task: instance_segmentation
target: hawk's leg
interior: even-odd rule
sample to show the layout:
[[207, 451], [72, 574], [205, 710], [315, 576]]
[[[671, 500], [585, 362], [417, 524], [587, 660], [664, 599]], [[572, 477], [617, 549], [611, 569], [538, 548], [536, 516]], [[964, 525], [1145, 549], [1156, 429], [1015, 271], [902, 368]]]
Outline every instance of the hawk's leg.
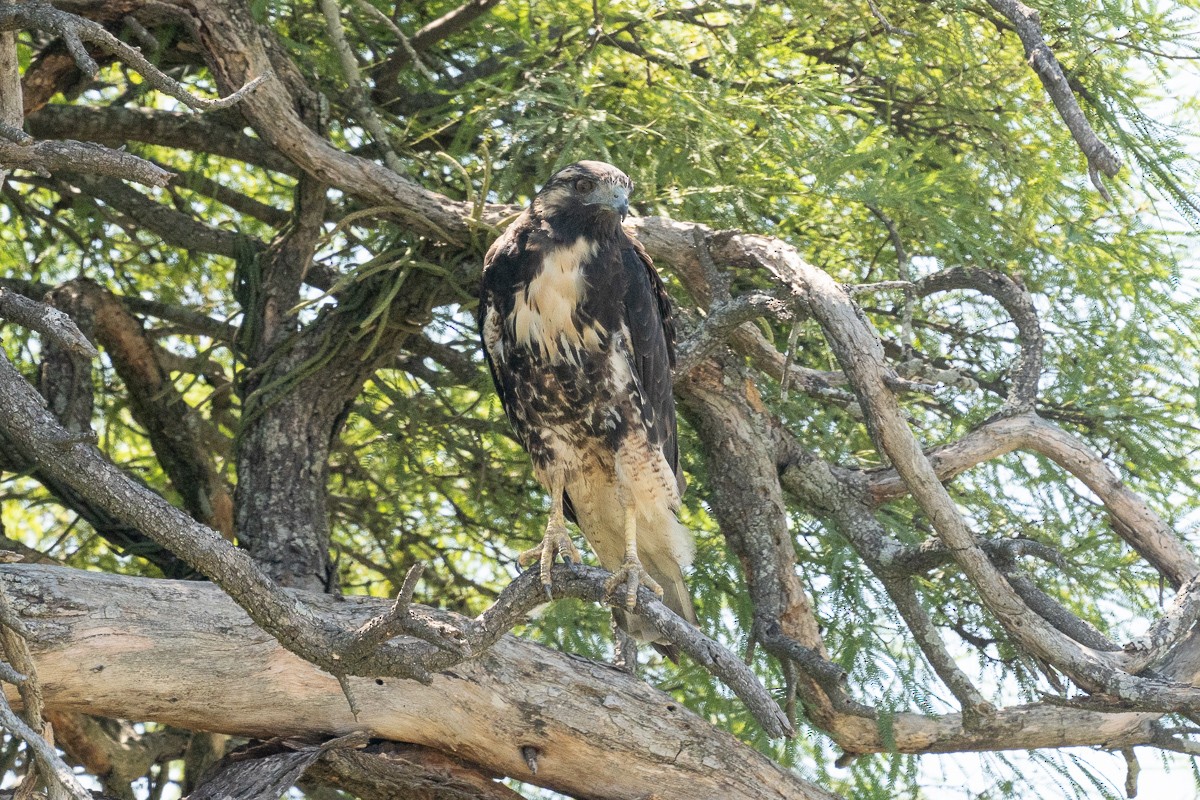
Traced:
[[556, 557], [561, 555], [565, 562], [581, 563], [581, 556], [570, 536], [566, 526], [563, 507], [563, 489], [564, 479], [556, 476], [551, 482], [550, 488], [552, 501], [550, 517], [541, 544], [518, 555], [518, 563], [523, 569], [536, 562], [540, 565], [541, 581], [548, 596], [550, 595], [551, 579], [551, 568]]
[[621, 566], [606, 583], [606, 591], [611, 593], [623, 585], [625, 590], [624, 602], [627, 609], [632, 610], [636, 604], [636, 595], [639, 585], [643, 585], [655, 592], [661, 599], [664, 590], [649, 574], [642, 565], [637, 553], [637, 511], [632, 502], [624, 503], [625, 521], [625, 557]]

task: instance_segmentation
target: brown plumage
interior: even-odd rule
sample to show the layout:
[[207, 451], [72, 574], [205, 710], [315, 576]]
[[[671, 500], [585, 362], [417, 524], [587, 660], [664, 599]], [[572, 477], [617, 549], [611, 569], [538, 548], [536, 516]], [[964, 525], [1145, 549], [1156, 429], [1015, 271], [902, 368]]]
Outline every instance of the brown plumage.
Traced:
[[[603, 566], [615, 573], [609, 589], [623, 588], [625, 608], [632, 608], [639, 583], [655, 590], [675, 612], [695, 623], [695, 613], [682, 575], [694, 551], [690, 532], [675, 519], [684, 485], [680, 469], [671, 378], [674, 338], [669, 299], [645, 249], [621, 228], [633, 183], [619, 169], [601, 162], [583, 161], [554, 174], [530, 206], [487, 251], [481, 284], [479, 320], [484, 349], [502, 404], [521, 442], [531, 455], [537, 477], [551, 494], [552, 510], [542, 545], [521, 555], [522, 564], [539, 562], [546, 585], [555, 556], [579, 561], [563, 520], [575, 519]], [[657, 635], [644, 620], [616, 609], [618, 622], [638, 638], [653, 641]]]

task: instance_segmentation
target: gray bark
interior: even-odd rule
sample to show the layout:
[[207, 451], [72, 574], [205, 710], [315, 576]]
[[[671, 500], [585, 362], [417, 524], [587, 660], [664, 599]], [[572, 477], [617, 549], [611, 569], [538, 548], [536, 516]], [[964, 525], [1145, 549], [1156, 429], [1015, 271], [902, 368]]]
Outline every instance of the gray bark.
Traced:
[[[712, 727], [673, 698], [618, 669], [507, 636], [482, 655], [436, 675], [430, 685], [404, 680], [348, 679], [363, 711], [354, 719], [336, 679], [283, 649], [218, 588], [198, 582], [151, 580], [34, 565], [0, 566], [0, 584], [33, 632], [32, 647], [48, 707], [265, 738], [281, 735], [338, 735], [361, 729], [378, 738], [421, 744], [477, 764], [495, 774], [508, 775], [581, 798], [679, 797], [733, 800], [740, 798], [833, 798]], [[322, 613], [336, 613], [351, 628], [389, 607], [387, 601], [296, 593]], [[537, 774], [531, 774], [524, 748], [536, 749]]]

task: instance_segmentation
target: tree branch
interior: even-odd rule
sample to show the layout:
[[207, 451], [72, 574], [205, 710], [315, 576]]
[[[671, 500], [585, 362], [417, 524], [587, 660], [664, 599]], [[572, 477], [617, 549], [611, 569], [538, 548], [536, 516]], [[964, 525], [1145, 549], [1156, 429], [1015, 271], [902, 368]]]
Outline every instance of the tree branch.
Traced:
[[674, 372], [677, 378], [687, 373], [715, 348], [727, 338], [732, 331], [747, 322], [768, 315], [777, 318], [790, 318], [792, 314], [786, 303], [768, 294], [753, 293], [717, 303], [694, 329], [689, 337], [680, 344]]
[[18, 791], [18, 795], [32, 797], [35, 779], [39, 776], [46, 782], [51, 800], [70, 798], [77, 800], [90, 800], [91, 794], [81, 786], [73, 773], [58, 755], [53, 746], [53, 731], [44, 719], [44, 703], [41, 684], [26, 638], [31, 634], [23, 620], [15, 614], [4, 587], [0, 587], [0, 644], [7, 662], [3, 666], [3, 680], [16, 684], [23, 707], [23, 715], [17, 716], [10, 707], [6, 697], [0, 697], [0, 725], [13, 736], [22, 739], [32, 753], [36, 768], [31, 764]]
[[94, 143], [69, 140], [36, 142], [20, 145], [0, 140], [0, 164], [9, 169], [24, 169], [44, 176], [65, 171], [98, 175], [130, 180], [152, 186], [164, 186], [173, 178], [174, 174], [132, 154], [108, 148]]
[[214, 100], [207, 100], [194, 96], [181, 84], [163, 73], [146, 59], [139, 50], [119, 40], [98, 23], [58, 9], [43, 0], [25, 0], [21, 3], [0, 3], [0, 30], [38, 29], [61, 37], [79, 68], [89, 77], [94, 77], [99, 68], [84, 46], [85, 42], [97, 45], [136, 69], [150, 85], [180, 101], [190, 108], [205, 111], [227, 108], [237, 103], [262, 83], [264, 76], [256, 78], [226, 97]]
[[69, 136], [82, 138], [117, 148], [129, 141], [142, 142], [194, 152], [214, 154], [262, 167], [282, 174], [297, 175], [300, 171], [299, 167], [261, 140], [245, 135], [243, 129], [246, 123], [235, 109], [198, 116], [191, 113], [117, 107], [97, 108], [88, 106], [55, 104], [46, 106], [25, 119], [30, 132], [40, 139], [60, 139]]
[[56, 291], [56, 298], [72, 308], [84, 308], [93, 323], [97, 339], [105, 349], [128, 390], [132, 416], [145, 430], [159, 462], [191, 516], [231, 539], [233, 535], [233, 503], [229, 488], [213, 463], [211, 454], [200, 438], [195, 412], [183, 399], [161, 363], [157, 346], [147, 334], [138, 320], [126, 311], [118, 298], [91, 281], [80, 279], [64, 285]]
[[[833, 799], [833, 795], [803, 781], [727, 735], [715, 735], [711, 725], [671, 697], [620, 670], [504, 635], [477, 657], [432, 675], [432, 684], [371, 678], [351, 679], [364, 711], [355, 721], [334, 678], [280, 648], [217, 588], [205, 583], [156, 581], [58, 568], [19, 565], [0, 567], [0, 581], [37, 637], [33, 642], [51, 708], [87, 708], [97, 713], [269, 739], [284, 730], [291, 734], [366, 731], [377, 738], [414, 743], [456, 754], [493, 774], [505, 775], [571, 795], [590, 798], [643, 797], [655, 792], [674, 797]], [[290, 592], [294, 602], [350, 631], [389, 608], [387, 601]], [[462, 617], [433, 609], [422, 610], [445, 624], [462, 625]], [[537, 774], [530, 773], [522, 747], [539, 751]], [[533, 574], [525, 583], [534, 597], [541, 589]], [[561, 569], [562, 579], [584, 579], [575, 570]]]
[[[1116, 532], [1178, 589], [1200, 571], [1196, 558], [1146, 502], [1124, 484], [1085, 443], [1056, 425], [1029, 412], [1015, 417], [990, 421], [956, 442], [931, 450], [928, 457], [939, 481], [947, 481], [975, 465], [1017, 450], [1025, 450], [1043, 455], [1079, 479], [1098, 496], [1112, 516]], [[907, 491], [897, 472], [889, 468], [868, 473], [871, 504], [879, 504], [903, 495]]]
[[1009, 415], [1032, 410], [1037, 399], [1044, 341], [1038, 316], [1031, 297], [1025, 288], [1008, 276], [989, 270], [959, 267], [943, 271], [920, 280], [914, 286], [915, 292], [923, 297], [940, 292], [958, 289], [969, 289], [991, 296], [999, 302], [1017, 327], [1021, 351], [1010, 370], [1011, 387], [1000, 414]]
[[37, 302], [0, 286], [0, 317], [8, 319], [22, 326], [43, 334], [68, 351], [86, 358], [97, 358], [99, 354], [91, 343], [80, 331], [68, 315], [46, 304]]
[[[464, 653], [485, 651], [527, 611], [543, 601], [530, 578], [512, 583], [494, 607], [464, 629], [467, 647], [447, 649], [425, 643], [391, 643], [349, 665], [342, 656], [356, 643], [355, 635], [315, 616], [269, 580], [243, 551], [232, 547], [210, 529], [193, 521], [149, 490], [125, 477], [93, 447], [54, 445], [62, 439], [61, 427], [41, 406], [38, 396], [0, 353], [0, 408], [11, 413], [0, 415], [0, 430], [52, 477], [69, 485], [94, 503], [125, 520], [220, 584], [262, 627], [299, 656], [337, 675], [420, 676], [458, 664]], [[724, 680], [758, 713], [765, 731], [776, 736], [788, 732], [763, 690], [737, 658], [718, 655], [724, 650], [694, 628], [677, 620], [648, 589], [638, 593], [636, 610], [659, 627], [660, 632]], [[594, 601], [605, 600], [603, 571], [577, 568], [570, 579], [556, 580], [555, 590]]]
[[[15, 33], [8, 31], [0, 31], [0, 137], [23, 146], [29, 144], [32, 140], [22, 129], [23, 116], [22, 91]], [[0, 187], [3, 187], [7, 172], [0, 168]]]
[[1045, 42], [1038, 12], [1018, 0], [987, 0], [988, 4], [1006, 17], [1014, 26], [1023, 45], [1030, 64], [1038, 76], [1067, 127], [1088, 161], [1089, 173], [1095, 186], [1105, 199], [1111, 201], [1111, 197], [1097, 175], [1098, 171], [1111, 178], [1121, 169], [1121, 160], [1095, 133], [1082, 111], [1059, 62]]

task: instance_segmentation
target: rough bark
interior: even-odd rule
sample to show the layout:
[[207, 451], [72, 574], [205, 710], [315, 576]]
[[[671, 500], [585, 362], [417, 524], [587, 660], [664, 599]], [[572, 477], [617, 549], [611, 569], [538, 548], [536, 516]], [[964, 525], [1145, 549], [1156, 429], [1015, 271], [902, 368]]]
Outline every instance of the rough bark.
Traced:
[[[19, 131], [23, 128], [23, 119], [21, 83], [16, 45], [16, 33], [11, 31], [0, 31], [0, 125], [6, 126], [8, 130]], [[0, 187], [3, 186], [7, 174], [5, 170], [0, 169]]]
[[[1065, 668], [1091, 690], [1119, 690], [1141, 710], [1196, 708], [1196, 694], [1184, 686], [1129, 680], [1149, 666], [1185, 685], [1197, 683], [1197, 639], [1189, 634], [1198, 614], [1195, 560], [1172, 532], [1080, 441], [1034, 417], [1041, 335], [1028, 293], [1000, 276], [960, 269], [906, 291], [915, 294], [951, 288], [980, 288], [1006, 308], [1019, 329], [1024, 352], [1013, 369], [1003, 418], [932, 457], [922, 453], [893, 396], [896, 385], [874, 332], [838, 286], [778, 241], [650, 218], [631, 221], [654, 258], [678, 273], [698, 303], [712, 312], [694, 350], [685, 352], [687, 372], [678, 389], [707, 452], [716, 516], [745, 573], [756, 611], [754, 638], [780, 659], [810, 718], [851, 753], [896, 749], [911, 752], [1096, 744], [1125, 746], [1155, 741], [1150, 726], [1158, 713], [1111, 713], [1122, 704], [1098, 694], [1088, 708], [1041, 705], [992, 710], [955, 667], [905, 575], [896, 568], [910, 552], [880, 529], [871, 507], [911, 493], [942, 534], [944, 564], [956, 559], [1023, 649]], [[167, 241], [236, 258], [243, 281], [245, 322], [239, 341], [249, 355], [239, 457], [239, 531], [260, 566], [281, 583], [317, 589], [327, 586], [326, 460], [345, 411], [373, 371], [389, 361], [450, 291], [445, 281], [420, 274], [386, 276], [393, 300], [381, 309], [367, 305], [380, 283], [338, 296], [338, 306], [302, 331], [286, 318], [311, 257], [313, 232], [322, 220], [300, 201], [292, 228], [267, 247], [197, 222], [111, 180], [79, 178], [79, 186]], [[1111, 511], [1115, 530], [1182, 591], [1172, 609], [1124, 653], [1054, 618], [1065, 612], [966, 527], [940, 483], [977, 462], [1016, 448], [1040, 452], [1083, 480]], [[292, 175], [303, 171], [302, 193], [327, 183], [366, 205], [387, 207], [409, 227], [457, 250], [512, 209], [455, 202], [360, 156], [340, 151], [308, 122], [313, 92], [243, 3], [197, 0], [172, 6], [226, 90], [271, 75], [243, 109], [259, 138], [241, 135], [239, 119], [219, 126], [159, 113], [134, 117], [121, 108], [102, 112], [145, 141], [236, 156]], [[783, 490], [822, 514], [839, 527], [883, 582], [931, 664], [960, 699], [962, 714], [897, 714], [884, 732], [877, 712], [848, 698], [840, 669], [830, 663], [796, 568]], [[760, 398], [751, 372], [720, 349], [723, 336], [755, 310], [754, 303], [733, 300], [714, 260], [767, 272], [821, 323], [853, 385], [880, 452], [892, 460], [897, 472], [854, 473], [800, 452]], [[337, 647], [296, 646], [308, 607], [281, 601], [269, 581], [198, 531], [184, 526], [93, 461], [72, 452], [52, 459], [92, 465], [113, 496], [144, 504], [133, 518], [207, 570], [265, 627], [308, 657], [339, 658]], [[420, 50], [487, 9], [489, 0], [477, 0], [419, 30], [407, 45]], [[988, 0], [1018, 24], [1027, 47], [1046, 50], [1032, 12], [1019, 4]], [[796, 371], [782, 354], [742, 337], [741, 350], [754, 349], [780, 375]], [[60, 137], [74, 112], [47, 108], [40, 113]], [[63, 86], [72, 70], [47, 62], [50, 86]], [[81, 0], [74, 7], [101, 20], [108, 4]], [[1062, 77], [1056, 62], [1038, 56], [1038, 75]], [[812, 393], [831, 391], [819, 375], [808, 375]], [[385, 63], [394, 72], [415, 55], [408, 51]], [[1094, 168], [1105, 153], [1080, 141]], [[152, 5], [128, 0], [122, 14]], [[698, 243], [712, 243], [706, 265]], [[1003, 445], [988, 439], [1008, 430]], [[330, 632], [318, 644], [340, 641]], [[197, 130], [213, 134], [197, 143]], [[470, 267], [454, 279], [470, 280]]]
[[[0, 566], [0, 580], [17, 610], [34, 632], [32, 644], [48, 708], [144, 720], [255, 737], [314, 734], [337, 735], [361, 729], [380, 739], [419, 744], [470, 762], [493, 774], [508, 775], [581, 798], [678, 797], [709, 798], [833, 798], [711, 727], [672, 697], [617, 669], [507, 636], [482, 655], [435, 676], [431, 685], [406, 680], [349, 679], [363, 710], [355, 720], [336, 679], [286, 651], [216, 587], [201, 583], [139, 579], [42, 566]], [[388, 608], [385, 601], [302, 593], [305, 602], [354, 626]], [[537, 773], [531, 773], [525, 748], [535, 748]]]

